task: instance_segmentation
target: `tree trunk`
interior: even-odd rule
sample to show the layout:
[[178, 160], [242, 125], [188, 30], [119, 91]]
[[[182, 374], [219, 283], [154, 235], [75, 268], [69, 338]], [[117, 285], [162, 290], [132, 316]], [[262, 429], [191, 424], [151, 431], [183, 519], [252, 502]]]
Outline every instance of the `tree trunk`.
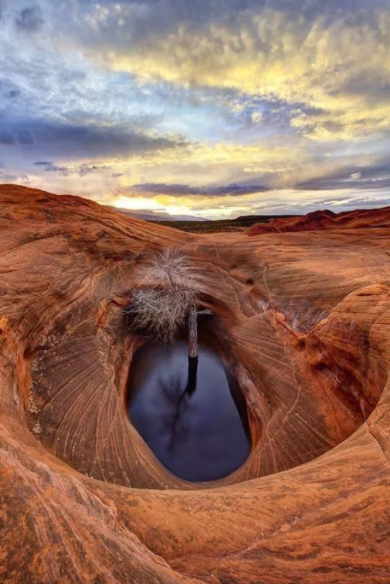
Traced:
[[198, 341], [197, 318], [197, 313], [195, 307], [190, 310], [189, 316], [189, 329], [188, 333], [189, 347], [189, 357], [196, 358], [198, 357]]
[[188, 324], [188, 354], [189, 358], [188, 365], [188, 381], [186, 391], [190, 396], [196, 391], [198, 361], [198, 341], [197, 316], [196, 307], [193, 307], [189, 313]]

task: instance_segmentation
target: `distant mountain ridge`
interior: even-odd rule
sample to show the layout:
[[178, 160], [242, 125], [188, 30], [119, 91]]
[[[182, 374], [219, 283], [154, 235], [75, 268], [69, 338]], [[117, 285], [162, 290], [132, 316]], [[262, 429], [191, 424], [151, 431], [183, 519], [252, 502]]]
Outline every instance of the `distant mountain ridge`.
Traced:
[[344, 229], [381, 228], [390, 228], [390, 206], [378, 209], [360, 210], [347, 211], [337, 214], [329, 210], [323, 210], [315, 211], [303, 216], [298, 216], [290, 218], [276, 218], [266, 223], [257, 223], [247, 229], [246, 234], [250, 236], [258, 235], [268, 233], [313, 231], [337, 229], [343, 228]]
[[131, 210], [117, 207], [107, 206], [109, 209], [117, 211], [122, 213], [130, 217], [154, 222], [167, 221], [171, 222], [180, 221], [209, 221], [208, 219], [202, 218], [197, 217], [189, 215], [171, 215], [165, 212], [157, 212], [146, 210]]

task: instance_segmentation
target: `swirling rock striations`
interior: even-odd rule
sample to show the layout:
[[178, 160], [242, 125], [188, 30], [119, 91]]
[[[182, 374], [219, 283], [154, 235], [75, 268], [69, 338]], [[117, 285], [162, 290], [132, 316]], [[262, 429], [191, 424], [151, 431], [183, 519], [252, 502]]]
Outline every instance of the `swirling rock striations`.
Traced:
[[[390, 244], [386, 210], [356, 212], [352, 221], [333, 220], [331, 229], [308, 230], [313, 219], [293, 220], [296, 227], [263, 234], [193, 235], [133, 219], [77, 197], [59, 196], [6, 184], [0, 188], [0, 579], [8, 583], [121, 583], [296, 584], [390, 583], [390, 425], [388, 367], [390, 352]], [[131, 361], [142, 340], [129, 332], [122, 314], [150, 256], [169, 246], [185, 253], [197, 275], [200, 304], [214, 312], [212, 326], [206, 332], [227, 367], [236, 378], [247, 403], [252, 444], [250, 457], [234, 474], [213, 483], [190, 484], [172, 475], [161, 465], [132, 426], [126, 413], [126, 388]]]

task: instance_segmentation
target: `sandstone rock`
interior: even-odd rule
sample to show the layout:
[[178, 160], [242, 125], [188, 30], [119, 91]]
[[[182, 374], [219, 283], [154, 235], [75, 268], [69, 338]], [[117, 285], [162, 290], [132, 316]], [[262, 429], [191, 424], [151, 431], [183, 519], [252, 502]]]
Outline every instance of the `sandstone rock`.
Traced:
[[[7, 185], [0, 187], [0, 570], [0, 580], [9, 583], [163, 583], [261, 584], [390, 583], [390, 488], [390, 423], [388, 369], [390, 354], [390, 247], [386, 209], [355, 214], [352, 223], [326, 216], [336, 227], [315, 232], [271, 233], [249, 238], [246, 234], [191, 235], [124, 216], [77, 197], [61, 196]], [[225, 479], [207, 484], [187, 484], [164, 469], [128, 421], [125, 405], [126, 382], [131, 360], [140, 342], [125, 327], [122, 312], [150, 254], [165, 247], [179, 248], [190, 258], [202, 287], [201, 302], [216, 314], [211, 333], [224, 363], [236, 377], [247, 402], [253, 450], [243, 467]]]

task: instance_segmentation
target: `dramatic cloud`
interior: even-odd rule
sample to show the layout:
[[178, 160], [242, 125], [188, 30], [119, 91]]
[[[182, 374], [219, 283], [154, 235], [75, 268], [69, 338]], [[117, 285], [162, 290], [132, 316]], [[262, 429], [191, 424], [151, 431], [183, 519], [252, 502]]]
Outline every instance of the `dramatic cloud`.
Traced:
[[181, 142], [177, 142], [164, 138], [156, 138], [127, 129], [112, 125], [103, 127], [96, 125], [82, 125], [66, 124], [55, 122], [46, 122], [42, 120], [30, 120], [15, 122], [4, 120], [0, 129], [0, 144], [8, 145], [31, 146], [34, 152], [45, 152], [64, 157], [81, 157], [85, 158], [127, 156], [133, 153], [142, 154], [180, 146]]
[[[266, 99], [276, 98], [298, 106], [292, 114], [292, 125], [317, 140], [350, 139], [375, 128], [379, 130], [387, 127], [390, 110], [388, 95], [390, 83], [390, 65], [388, 57], [390, 33], [390, 11], [382, 9], [381, 5], [370, 7], [370, 12], [355, 11], [345, 12], [341, 2], [341, 9], [332, 14], [328, 8], [322, 12], [307, 14], [305, 10], [285, 11], [272, 8], [254, 9], [237, 12], [237, 20], [218, 22], [214, 20], [195, 28], [193, 22], [182, 21], [179, 28], [166, 35], [157, 34], [133, 45], [113, 44], [110, 51], [97, 52], [95, 56], [118, 70], [127, 70], [143, 79], [164, 79], [178, 85], [234, 88], [246, 94], [261, 96]], [[98, 12], [95, 16], [99, 29], [105, 24], [110, 29], [113, 25], [110, 14]], [[319, 113], [311, 114], [304, 110], [309, 107]]]
[[109, 204], [121, 205], [134, 211], [216, 217], [238, 214], [292, 210], [302, 212], [324, 205], [338, 210], [387, 202], [390, 185], [390, 10], [388, 0], [313, 0], [98, 0], [0, 0], [0, 137], [1, 181], [11, 180], [57, 192], [73, 192]]

